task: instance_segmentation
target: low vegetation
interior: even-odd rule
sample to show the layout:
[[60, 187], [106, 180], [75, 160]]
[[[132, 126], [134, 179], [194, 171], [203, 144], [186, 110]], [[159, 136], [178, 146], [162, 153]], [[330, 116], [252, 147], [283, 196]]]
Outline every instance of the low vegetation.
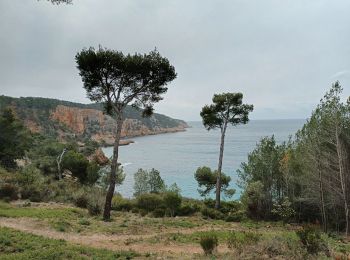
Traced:
[[0, 253], [1, 259], [17, 259], [21, 259], [25, 260], [30, 259], [130, 259], [140, 254], [130, 251], [123, 251], [115, 252], [103, 249], [95, 249], [90, 247], [80, 246], [70, 244], [63, 240], [51, 239], [22, 232], [7, 228], [0, 227]]

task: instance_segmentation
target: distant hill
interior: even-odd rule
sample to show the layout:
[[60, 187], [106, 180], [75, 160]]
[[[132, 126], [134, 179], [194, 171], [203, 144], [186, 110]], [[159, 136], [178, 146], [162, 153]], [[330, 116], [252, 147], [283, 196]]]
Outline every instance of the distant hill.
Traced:
[[[33, 132], [37, 132], [64, 140], [73, 139], [84, 142], [89, 139], [97, 141], [101, 143], [112, 144], [114, 139], [113, 135], [116, 125], [116, 121], [111, 117], [104, 114], [101, 104], [86, 104], [76, 103], [54, 99], [33, 97], [27, 97], [15, 98], [1, 95], [0, 98], [0, 109], [7, 107], [11, 107], [14, 111], [19, 119]], [[126, 119], [123, 125], [122, 133], [122, 137], [130, 137], [164, 133], [182, 131], [187, 127], [186, 121], [171, 118], [164, 115], [155, 113], [151, 118], [143, 118], [140, 111], [128, 105], [125, 112]]]

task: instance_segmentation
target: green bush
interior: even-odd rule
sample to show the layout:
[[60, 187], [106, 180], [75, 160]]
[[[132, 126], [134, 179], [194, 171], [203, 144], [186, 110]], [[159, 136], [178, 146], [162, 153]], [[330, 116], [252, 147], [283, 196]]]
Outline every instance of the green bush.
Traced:
[[112, 209], [118, 211], [130, 211], [137, 206], [134, 200], [124, 198], [120, 195], [114, 195], [113, 199], [112, 200]]
[[7, 183], [5, 183], [0, 186], [0, 199], [10, 200], [14, 200], [18, 199], [18, 188], [13, 184]]
[[182, 199], [181, 195], [175, 192], [171, 192], [169, 191], [164, 193], [164, 197], [163, 197], [165, 208], [169, 211], [171, 216], [173, 217], [175, 216], [175, 212], [178, 210], [181, 205]]
[[260, 240], [260, 234], [252, 232], [239, 232], [231, 231], [228, 236], [227, 240], [227, 244], [228, 248], [237, 250], [239, 254], [240, 253], [241, 253], [244, 247], [248, 245], [255, 244]]
[[86, 194], [84, 193], [77, 193], [79, 194], [75, 195], [74, 199], [74, 203], [77, 207], [82, 208], [87, 208], [89, 201], [89, 199], [88, 199]]
[[159, 208], [155, 209], [152, 213], [153, 217], [157, 218], [161, 218], [165, 216], [165, 209], [161, 208]]
[[246, 216], [245, 212], [246, 211], [240, 210], [236, 212], [229, 212], [229, 214], [225, 217], [225, 221], [228, 222], [241, 222]]
[[93, 163], [89, 163], [86, 169], [86, 178], [85, 182], [90, 185], [92, 185], [96, 183], [100, 178], [101, 177], [100, 170], [100, 166], [95, 162], [91, 162]]
[[89, 226], [91, 224], [90, 221], [89, 221], [86, 219], [80, 219], [79, 222], [80, 225]]
[[204, 217], [214, 219], [224, 219], [224, 215], [219, 211], [215, 209], [204, 207], [203, 207], [201, 211], [201, 213], [203, 216]]
[[211, 232], [205, 234], [200, 237], [200, 244], [203, 250], [206, 255], [212, 254], [217, 247], [218, 245], [218, 240], [217, 235]]
[[87, 180], [87, 168], [89, 164], [89, 162], [84, 156], [84, 155], [74, 151], [69, 151], [63, 156], [62, 165], [62, 169], [67, 169], [72, 172], [73, 176], [77, 177], [81, 183], [85, 183]]
[[278, 219], [284, 221], [282, 222], [286, 223], [291, 220], [294, 215], [295, 215], [295, 211], [292, 207], [292, 203], [290, 202], [288, 198], [284, 198], [283, 200], [278, 203], [274, 203], [273, 208], [271, 211], [271, 213], [275, 215]]
[[320, 229], [314, 226], [308, 225], [306, 226], [305, 226], [300, 230], [296, 232], [301, 242], [308, 252], [308, 253], [312, 254], [316, 254], [320, 252], [327, 252], [328, 250], [327, 246], [324, 240], [322, 239]]
[[189, 216], [195, 214], [195, 213], [200, 211], [200, 206], [197, 204], [196, 203], [184, 202], [177, 211], [177, 214], [180, 216]]
[[101, 207], [100, 203], [99, 203], [96, 201], [89, 201], [88, 205], [87, 203], [87, 208], [90, 215], [95, 216], [100, 215], [102, 211], [102, 207]]
[[137, 197], [137, 207], [144, 210], [148, 212], [154, 211], [155, 209], [160, 207], [163, 205], [163, 201], [160, 195], [158, 194], [141, 194], [141, 195]]

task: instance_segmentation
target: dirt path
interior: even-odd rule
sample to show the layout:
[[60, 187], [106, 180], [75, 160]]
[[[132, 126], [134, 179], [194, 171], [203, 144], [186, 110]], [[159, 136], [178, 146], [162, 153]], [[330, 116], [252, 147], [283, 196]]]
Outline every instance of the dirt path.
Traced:
[[[187, 254], [198, 254], [203, 252], [199, 245], [195, 244], [176, 244], [167, 240], [162, 241], [158, 243], [151, 243], [144, 240], [154, 237], [164, 235], [175, 233], [186, 234], [191, 234], [195, 232], [202, 231], [216, 230], [219, 228], [205, 227], [189, 228], [169, 230], [165, 232], [140, 235], [117, 235], [95, 234], [87, 235], [69, 232], [59, 232], [48, 227], [42, 221], [29, 218], [0, 218], [0, 226], [12, 228], [20, 231], [55, 239], [62, 239], [72, 243], [97, 248], [103, 248], [116, 251], [125, 250], [133, 250], [140, 253], [148, 253]], [[226, 252], [228, 249], [224, 246], [218, 248], [218, 252]]]

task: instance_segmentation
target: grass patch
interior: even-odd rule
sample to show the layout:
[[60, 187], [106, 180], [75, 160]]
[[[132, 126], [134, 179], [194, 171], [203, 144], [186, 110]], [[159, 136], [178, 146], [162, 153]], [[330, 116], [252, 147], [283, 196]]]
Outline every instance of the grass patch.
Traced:
[[67, 220], [79, 218], [84, 216], [87, 214], [83, 210], [74, 208], [60, 208], [54, 209], [46, 208], [24, 207], [19, 207], [13, 206], [7, 203], [0, 202], [0, 217], [16, 218], [23, 217], [43, 219], [65, 219]]
[[0, 251], [1, 259], [75, 259], [130, 259], [139, 255], [137, 253], [130, 251], [123, 251], [117, 252], [101, 249], [96, 249], [87, 247], [71, 245], [65, 241], [45, 238], [43, 237], [25, 233], [8, 228], [0, 228]]

